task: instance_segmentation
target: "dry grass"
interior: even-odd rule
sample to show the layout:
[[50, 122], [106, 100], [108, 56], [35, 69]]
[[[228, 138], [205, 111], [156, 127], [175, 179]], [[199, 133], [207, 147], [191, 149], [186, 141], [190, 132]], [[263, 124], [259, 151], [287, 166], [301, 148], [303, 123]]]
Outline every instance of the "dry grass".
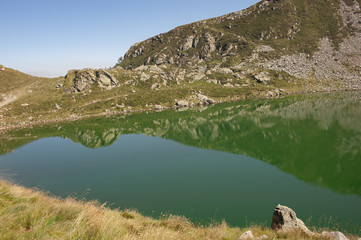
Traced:
[[62, 200], [48, 196], [44, 193], [39, 191], [31, 190], [2, 181], [0, 185], [0, 238], [5, 239], [236, 239], [241, 233], [241, 229], [234, 228], [230, 228], [225, 224], [205, 228], [195, 226], [186, 219], [182, 217], [172, 216], [165, 217], [158, 220], [142, 216], [135, 211], [123, 211], [111, 210], [94, 202], [87, 202], [79, 201], [69, 198]]
[[135, 239], [208, 239], [238, 239], [241, 234], [248, 230], [252, 230], [256, 238], [265, 235], [270, 239], [311, 239], [299, 233], [285, 234], [278, 234], [270, 229], [255, 226], [248, 229], [232, 228], [223, 223], [206, 227], [202, 226], [196, 226], [185, 218], [177, 216], [165, 216], [159, 219], [155, 219], [143, 216], [135, 211], [126, 211], [112, 210], [95, 202], [89, 202], [79, 201], [69, 198], [63, 200], [49, 196], [43, 192], [24, 188], [4, 181], [0, 181], [0, 239]]

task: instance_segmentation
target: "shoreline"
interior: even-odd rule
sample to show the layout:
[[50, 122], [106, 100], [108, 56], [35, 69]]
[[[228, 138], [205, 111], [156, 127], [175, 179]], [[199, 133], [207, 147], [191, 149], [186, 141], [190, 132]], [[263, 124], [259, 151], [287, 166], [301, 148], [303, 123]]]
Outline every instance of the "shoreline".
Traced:
[[[317, 229], [313, 232], [309, 231], [307, 227], [299, 222], [297, 228], [289, 229], [285, 223], [282, 229], [274, 226], [279, 224], [275, 218], [276, 212], [287, 210], [287, 215], [292, 214], [297, 218], [292, 209], [280, 205], [276, 207], [272, 220], [272, 227], [251, 226], [244, 228], [228, 226], [226, 222], [222, 222], [205, 226], [195, 224], [183, 216], [165, 215], [158, 218], [143, 216], [135, 210], [127, 210], [111, 209], [104, 204], [102, 205], [96, 201], [88, 201], [69, 198], [63, 199], [40, 190], [32, 188], [26, 188], [4, 180], [0, 180], [0, 225], [0, 235], [6, 238], [25, 239], [32, 238], [41, 239], [58, 238], [119, 239], [236, 239], [341, 239], [333, 237], [332, 233], [343, 234], [339, 232], [330, 232], [326, 229]], [[358, 239], [357, 236], [347, 234], [348, 239]]]
[[[174, 105], [175, 106], [169, 107], [164, 107], [163, 105], [161, 109], [157, 109], [153, 107], [151, 108], [143, 108], [134, 110], [118, 111], [114, 111], [98, 113], [91, 114], [73, 117], [67, 117], [60, 119], [55, 118], [55, 119], [44, 120], [40, 120], [31, 122], [24, 124], [12, 125], [4, 127], [0, 127], [0, 133], [4, 133], [9, 131], [22, 129], [31, 128], [38, 126], [56, 123], [69, 122], [74, 122], [79, 120], [97, 117], [119, 115], [123, 114], [124, 115], [133, 113], [137, 113], [151, 111], [160, 111], [181, 108]], [[216, 104], [246, 100], [269, 99], [279, 98], [287, 96], [291, 96], [301, 94], [313, 94], [322, 93], [345, 92], [361, 92], [361, 89], [342, 89], [338, 90], [317, 90], [285, 92], [281, 95], [273, 97], [259, 96], [252, 95], [251, 97], [240, 97], [226, 98], [213, 102], [215, 103], [207, 106], [211, 106]], [[193, 109], [195, 107], [188, 107]]]

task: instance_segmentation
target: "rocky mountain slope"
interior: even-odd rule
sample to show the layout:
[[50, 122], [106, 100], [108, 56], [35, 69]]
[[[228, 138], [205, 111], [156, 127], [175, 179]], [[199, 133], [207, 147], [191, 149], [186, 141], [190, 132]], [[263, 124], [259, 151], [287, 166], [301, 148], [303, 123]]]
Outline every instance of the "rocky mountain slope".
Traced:
[[[161, 76], [164, 84], [199, 81], [206, 81], [210, 83], [225, 85], [229, 87], [245, 87], [256, 82], [271, 85], [278, 81], [290, 82], [299, 80], [312, 79], [323, 86], [320, 90], [327, 90], [344, 88], [351, 89], [360, 89], [361, 82], [361, 17], [360, 0], [262, 0], [250, 8], [222, 16], [181, 26], [167, 33], [161, 34], [139, 43], [134, 44], [125, 55], [123, 61], [117, 66], [138, 71], [152, 71], [151, 67], [158, 66], [162, 71]], [[145, 75], [142, 80], [146, 81], [150, 77]]]
[[167, 33], [161, 34], [133, 45], [118, 64], [110, 69], [94, 69], [70, 70], [66, 76], [53, 79], [37, 78], [0, 66], [0, 130], [34, 125], [57, 121], [71, 120], [98, 115], [124, 113], [131, 111], [156, 110], [173, 107], [183, 107], [195, 105], [206, 105], [219, 102], [261, 97], [274, 97], [287, 94], [305, 92], [361, 89], [361, 0], [262, 0], [250, 8], [234, 13], [181, 26]]

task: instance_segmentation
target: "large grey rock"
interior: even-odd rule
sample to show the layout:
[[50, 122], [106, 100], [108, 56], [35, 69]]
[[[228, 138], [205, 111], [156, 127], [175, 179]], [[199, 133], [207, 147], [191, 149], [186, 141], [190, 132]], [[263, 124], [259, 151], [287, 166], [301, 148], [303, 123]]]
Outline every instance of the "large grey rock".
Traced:
[[180, 101], [176, 101], [176, 106], [183, 107], [188, 107], [188, 105], [189, 105], [187, 101], [183, 100], [178, 100]]
[[262, 83], [267, 84], [271, 79], [268, 72], [262, 72], [254, 76], [254, 78], [258, 83]]
[[109, 90], [115, 87], [118, 83], [118, 81], [113, 75], [106, 71], [101, 69], [99, 70], [88, 69], [85, 69], [81, 70], [70, 70], [66, 76], [65, 77], [67, 80], [72, 81], [73, 85], [70, 90], [70, 92], [83, 92], [90, 91], [90, 86], [95, 83], [100, 87], [104, 89]]
[[161, 74], [165, 73], [164, 72], [162, 69], [154, 65], [150, 66], [149, 69], [150, 73]]
[[140, 66], [134, 69], [134, 71], [147, 71], [148, 70], [148, 66], [147, 66], [141, 65], [143, 66]]
[[185, 51], [193, 47], [193, 43], [195, 36], [191, 35], [187, 37], [185, 42], [183, 46], [182, 45], [181, 50]]
[[201, 94], [197, 94], [197, 98], [196, 96], [197, 100], [198, 100], [202, 103], [200, 104], [206, 105], [213, 104], [214, 102], [214, 100], [206, 96]]
[[159, 105], [155, 105], [155, 110], [163, 110], [164, 109], [163, 106]]
[[142, 71], [140, 78], [141, 81], [145, 81], [151, 78], [150, 77], [148, 74], [147, 74], [143, 72]]
[[274, 50], [271, 46], [267, 45], [262, 45], [257, 48], [257, 52], [273, 52]]
[[308, 229], [305, 225], [303, 221], [297, 218], [296, 213], [290, 208], [286, 206], [278, 205], [275, 209], [272, 219], [272, 221], [271, 228], [278, 231], [291, 232], [303, 232], [309, 236], [311, 236], [316, 235]]
[[252, 231], [246, 231], [246, 232], [242, 234], [239, 238], [239, 240], [250, 240], [255, 239], [254, 235], [253, 235]]
[[98, 86], [104, 89], [109, 90], [113, 88], [118, 84], [118, 80], [111, 74], [108, 72], [104, 70], [97, 70], [96, 73], [97, 78], [96, 80], [98, 84]]
[[330, 232], [324, 231], [323, 233], [322, 231], [321, 237], [324, 238], [328, 238], [332, 240], [348, 240], [348, 238], [342, 233], [338, 231], [334, 232]]
[[215, 70], [218, 72], [224, 74], [233, 74], [233, 71], [229, 68], [220, 68]]
[[205, 76], [206, 75], [202, 73], [198, 73], [193, 75], [193, 80], [197, 81], [202, 80]]

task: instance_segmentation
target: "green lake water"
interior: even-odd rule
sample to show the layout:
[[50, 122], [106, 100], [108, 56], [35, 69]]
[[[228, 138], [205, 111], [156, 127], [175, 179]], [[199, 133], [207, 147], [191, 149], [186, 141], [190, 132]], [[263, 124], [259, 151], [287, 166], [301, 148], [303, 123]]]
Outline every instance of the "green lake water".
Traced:
[[288, 206], [295, 210], [298, 216], [310, 226], [335, 228], [350, 233], [361, 234], [361, 92], [347, 92], [342, 93], [293, 96], [276, 99], [253, 100], [215, 105], [211, 107], [177, 111], [173, 110], [158, 112], [106, 117], [12, 131], [0, 137], [0, 177], [8, 179], [27, 187], [37, 187], [57, 196], [96, 199], [114, 208], [126, 209], [136, 209], [144, 215], [157, 217], [163, 214], [184, 215], [195, 223], [208, 224], [224, 220], [232, 226], [248, 226], [254, 223], [269, 226], [275, 206], [279, 204]]

